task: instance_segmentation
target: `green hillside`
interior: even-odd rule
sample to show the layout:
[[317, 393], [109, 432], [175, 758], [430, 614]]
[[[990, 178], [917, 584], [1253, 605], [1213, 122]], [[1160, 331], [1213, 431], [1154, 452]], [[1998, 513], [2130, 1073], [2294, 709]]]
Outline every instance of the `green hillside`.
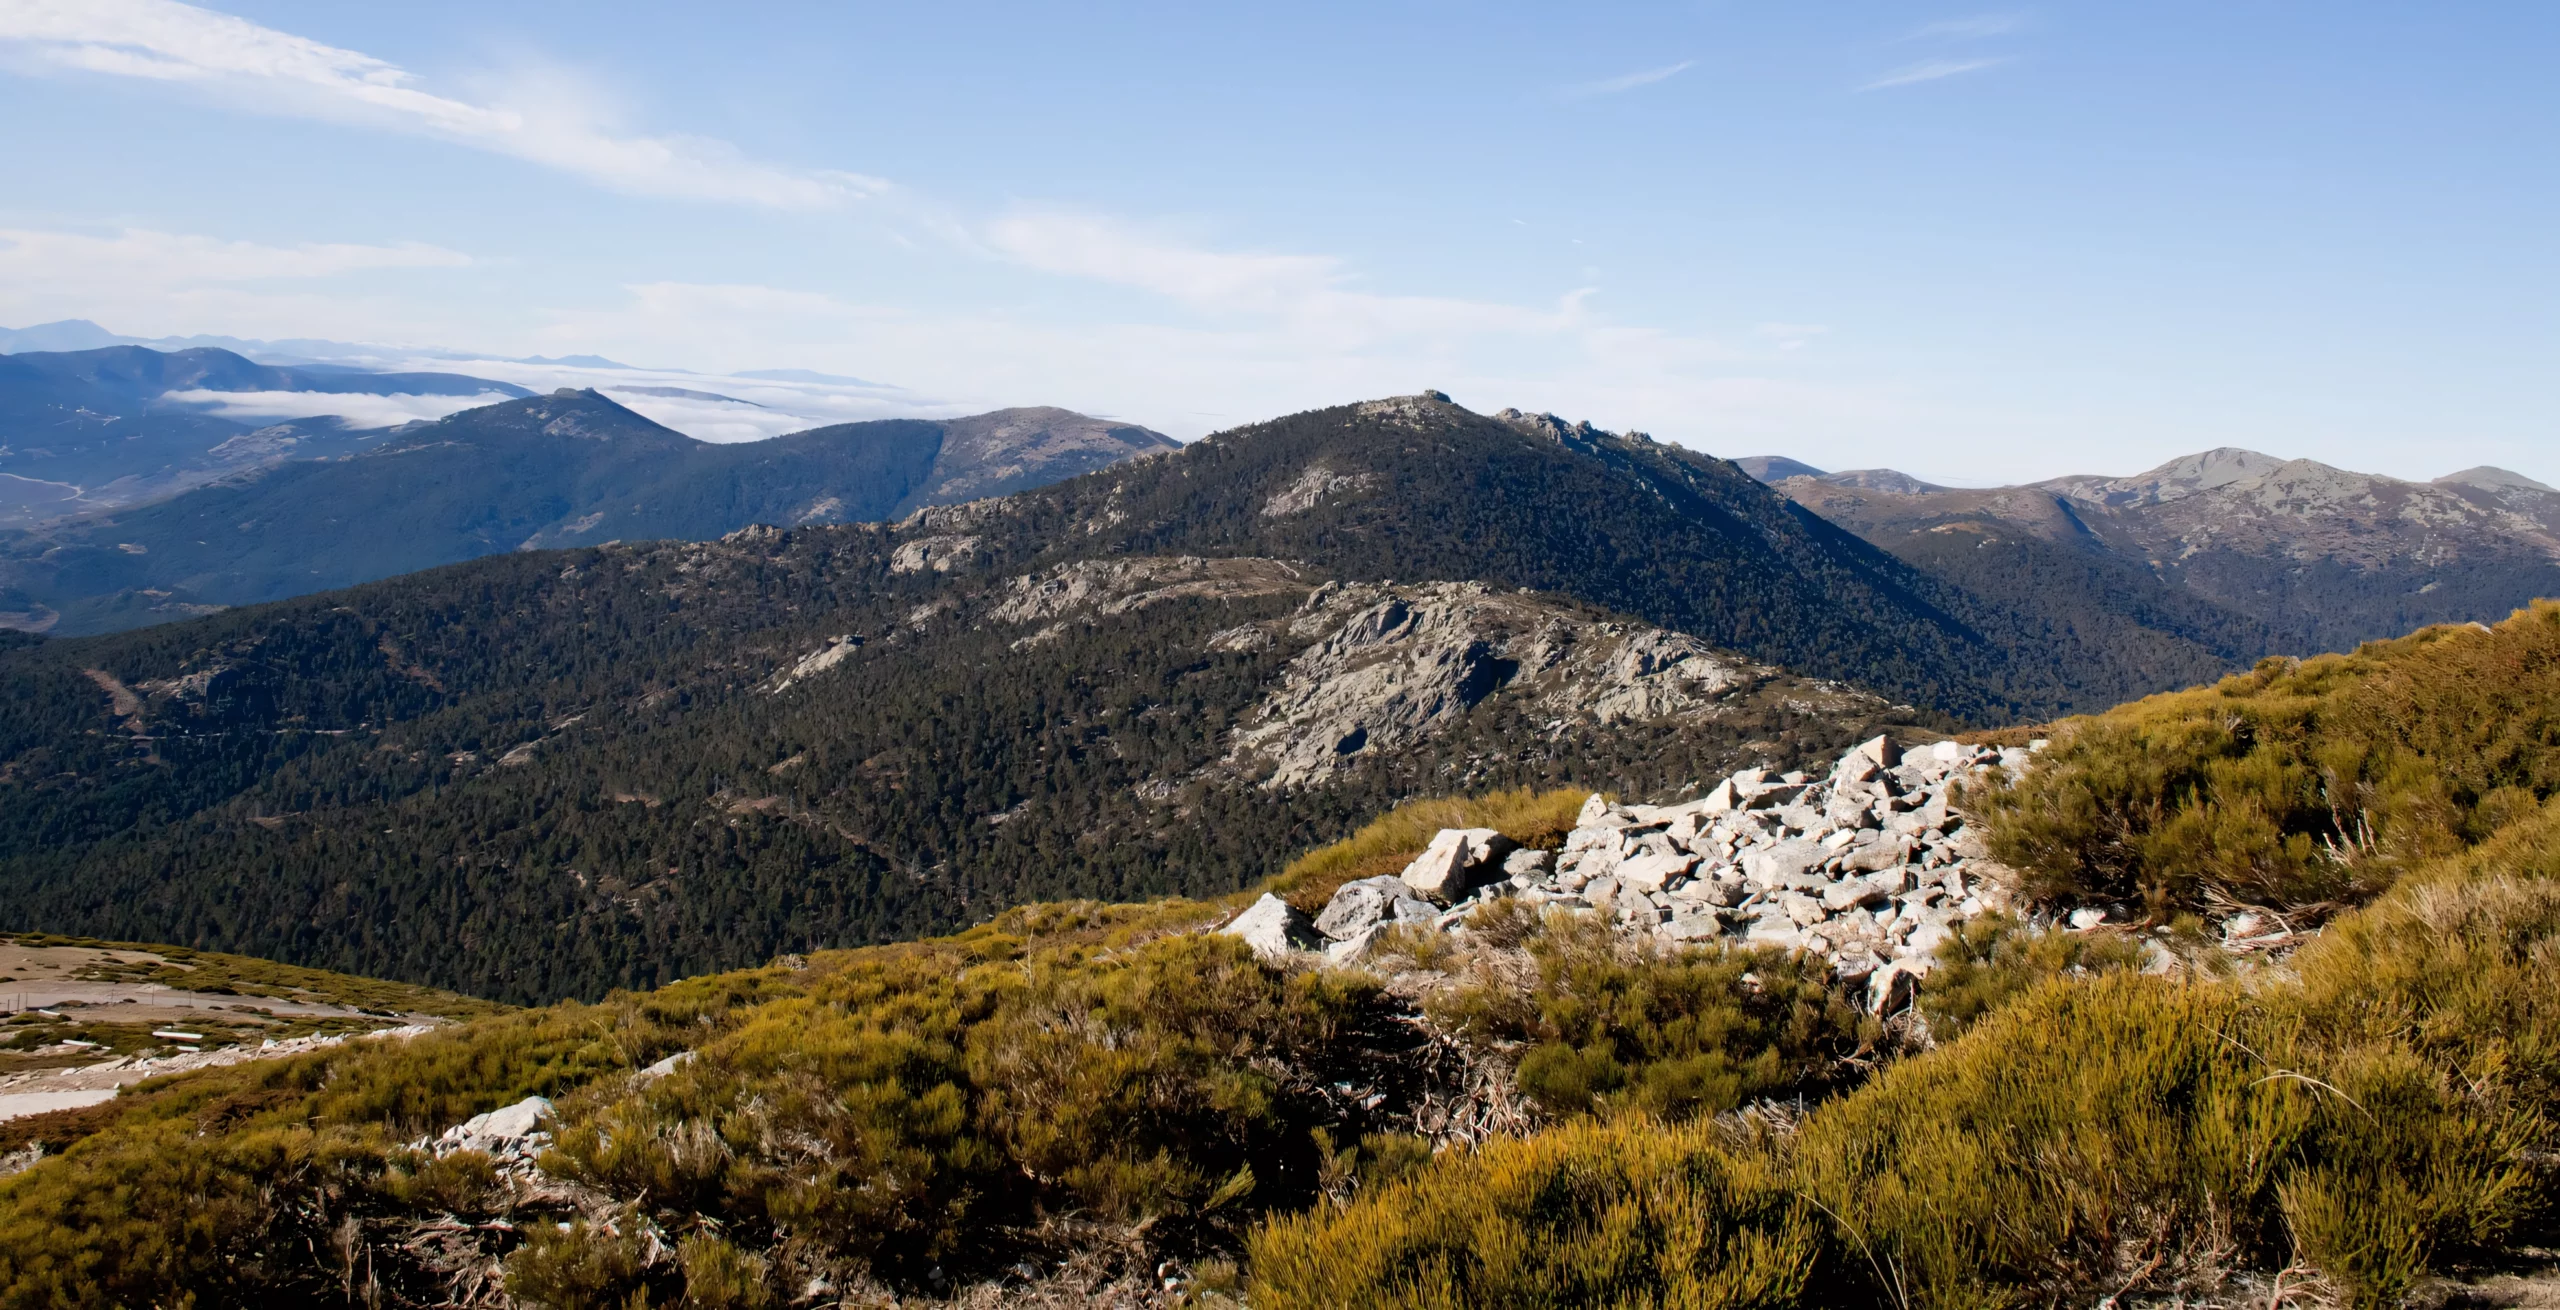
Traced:
[[[782, 1305], [818, 1286], [842, 1300], [1177, 1295], [1188, 1304], [1962, 1306], [2090, 1303], [2110, 1296], [2209, 1303], [2399, 1305], [2440, 1277], [2523, 1257], [2560, 1231], [2560, 1042], [2560, 803], [2531, 708], [2560, 702], [2560, 607], [2543, 606], [2490, 630], [2436, 630], [2057, 725], [2050, 758], [1989, 811], [1995, 847], [2033, 850], [2050, 906], [2116, 894], [2101, 856], [2120, 835], [2218, 814], [2284, 837], [2285, 760], [2320, 760], [2375, 784], [2373, 841], [2314, 841], [2334, 876], [2258, 891], [2296, 945], [2273, 957], [2224, 947], [2190, 913], [2243, 891], [2212, 855], [2180, 878], [2159, 845], [2156, 913], [2123, 926], [1949, 942], [1919, 1012], [1978, 1002], [1971, 1021], [1939, 1033], [1864, 1017], [1811, 957], [1710, 948], [1617, 948], [1567, 912], [1402, 944], [1378, 972], [1275, 965], [1202, 928], [1242, 900], [1016, 908], [957, 936], [790, 959], [648, 991], [482, 1019], [410, 1041], [224, 1069], [139, 1089], [60, 1155], [0, 1181], [0, 1303], [341, 1300], [420, 1305], [491, 1285], [536, 1304]], [[1302, 866], [1307, 877], [1396, 857], [1436, 823], [1484, 823], [1552, 842], [1554, 805], [1523, 794], [1396, 817]], [[533, 1156], [405, 1146], [533, 1093], [554, 1099], [559, 1121]], [[1564, 1085], [1535, 1035], [1610, 1033], [1624, 1082]], [[1520, 1130], [1433, 1148], [1453, 1106], [1514, 1105]], [[2159, 741], [2193, 741], [2167, 807], [2143, 800]]]

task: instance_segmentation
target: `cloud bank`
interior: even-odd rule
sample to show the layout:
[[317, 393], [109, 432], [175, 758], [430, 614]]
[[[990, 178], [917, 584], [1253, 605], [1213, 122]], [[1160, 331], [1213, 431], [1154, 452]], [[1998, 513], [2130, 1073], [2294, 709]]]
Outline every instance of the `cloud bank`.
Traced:
[[248, 421], [335, 415], [357, 428], [389, 427], [413, 421], [438, 419], [466, 410], [504, 402], [510, 397], [494, 391], [468, 397], [403, 394], [375, 395], [276, 391], [242, 392], [191, 390], [166, 393], [164, 400], [199, 406], [219, 417]]

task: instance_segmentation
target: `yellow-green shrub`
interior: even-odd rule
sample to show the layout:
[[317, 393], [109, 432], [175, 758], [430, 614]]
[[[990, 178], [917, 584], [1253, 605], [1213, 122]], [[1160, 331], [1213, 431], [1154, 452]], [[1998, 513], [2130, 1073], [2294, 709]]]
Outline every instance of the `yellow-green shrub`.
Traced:
[[2268, 1078], [2269, 1027], [2237, 991], [2115, 973], [2084, 981], [2051, 981], [1939, 1051], [1886, 1068], [1871, 1084], [1808, 1117], [1796, 1146], [1799, 1175], [1891, 1279], [1927, 1306], [1998, 1305], [2032, 1292], [2041, 1300], [2127, 1276], [2154, 1257], [2167, 1267], [2223, 1250], [2251, 1260], [2283, 1254], [2275, 1185], [2321, 1121], [2317, 1091], [2296, 1079]]
[[1874, 1028], [1833, 984], [1826, 966], [1810, 956], [1709, 947], [1629, 946], [1610, 926], [1593, 917], [1551, 912], [1520, 933], [1537, 969], [1526, 990], [1507, 977], [1482, 973], [1428, 1003], [1434, 1021], [1488, 1048], [1526, 1048], [1517, 1065], [1519, 1087], [1551, 1115], [1636, 1111], [1668, 1120], [1727, 1110], [1752, 1099], [1826, 1093], [1842, 1074], [1842, 1061], [1874, 1039]]
[[2139, 942], [2120, 935], [2030, 931], [2006, 915], [1990, 915], [1960, 925], [1937, 949], [1934, 968], [1920, 988], [1919, 1005], [1935, 1038], [1952, 1038], [2047, 979], [2140, 967], [2144, 954]]
[[2030, 872], [2034, 891], [2048, 896], [2140, 900], [2156, 918], [2204, 904], [2211, 894], [2279, 906], [2366, 899], [2411, 864], [2478, 841], [2560, 789], [2560, 605], [2541, 601], [2491, 630], [2453, 625], [2310, 660], [2271, 659], [2216, 686], [2158, 696], [2056, 726], [2053, 744], [2014, 788], [1973, 788], [1966, 798], [1986, 815], [1993, 854]]
[[121, 1126], [78, 1142], [65, 1155], [0, 1182], [0, 1306], [203, 1303], [249, 1304], [282, 1294], [336, 1289], [348, 1270], [325, 1207], [366, 1191], [382, 1157], [380, 1140], [348, 1130], [279, 1126], [201, 1137], [185, 1117], [173, 1115]]
[[[473, 1152], [432, 1161], [397, 1144], [534, 1093], [557, 1097], [562, 1124], [546, 1167], [599, 1190], [682, 1239], [719, 1234], [634, 1272], [622, 1237], [585, 1227], [560, 1236], [539, 1213], [513, 1216], [531, 1238], [508, 1267], [534, 1300], [564, 1304], [681, 1292], [703, 1304], [753, 1304], [747, 1265], [783, 1255], [792, 1268], [917, 1276], [934, 1263], [1004, 1262], [1005, 1233], [1057, 1213], [1157, 1223], [1158, 1232], [1235, 1223], [1315, 1195], [1314, 1125], [1332, 1116], [1300, 1070], [1324, 1063], [1337, 1029], [1374, 1000], [1367, 980], [1282, 973], [1230, 938], [1166, 931], [1202, 920], [1201, 906], [1032, 906], [958, 938], [822, 955], [807, 963], [678, 984], [648, 995], [510, 1014], [403, 1042], [360, 1042], [298, 1058], [222, 1069], [128, 1092], [111, 1122], [69, 1152], [0, 1182], [0, 1307], [92, 1301], [248, 1303], [341, 1286], [347, 1272], [309, 1253], [340, 1248], [348, 1220], [388, 1211], [502, 1214], [510, 1196]], [[644, 1081], [632, 1072], [679, 1049], [695, 1058]], [[396, 1278], [396, 1252], [377, 1251], [370, 1272]]]
[[1251, 1246], [1252, 1300], [1259, 1308], [1429, 1307], [1433, 1310], [1552, 1306], [1776, 1307], [1829, 1302], [1807, 1292], [1826, 1255], [1822, 1219], [1760, 1154], [1725, 1149], [1705, 1125], [1675, 1127], [1631, 1117], [1606, 1125], [1588, 1121], [1442, 1158], [1412, 1180], [1369, 1190], [1353, 1206], [1276, 1219], [1256, 1232]]

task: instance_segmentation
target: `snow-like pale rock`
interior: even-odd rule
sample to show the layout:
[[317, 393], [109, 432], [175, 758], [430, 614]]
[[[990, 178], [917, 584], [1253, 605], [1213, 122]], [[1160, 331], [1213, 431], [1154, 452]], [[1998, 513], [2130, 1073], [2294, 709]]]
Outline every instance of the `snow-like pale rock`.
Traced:
[[[1956, 803], [1958, 786], [1990, 787], [2027, 769], [2033, 752], [1940, 742], [1909, 751], [1879, 736], [1850, 749], [1820, 778], [1748, 767], [1716, 782], [1696, 799], [1661, 805], [1614, 805], [1594, 794], [1557, 852], [1515, 850], [1490, 829], [1443, 830], [1400, 878], [1370, 878], [1342, 886], [1313, 922], [1326, 962], [1351, 963], [1366, 956], [1379, 931], [1398, 922], [1428, 922], [1460, 934], [1473, 907], [1499, 898], [1607, 917], [1624, 934], [1668, 941], [1818, 952], [1847, 982], [1865, 984], [1870, 1004], [1881, 1012], [1901, 1007], [1934, 963], [1934, 950], [1967, 920], [2008, 908], [2014, 877], [1985, 856], [1982, 841]], [[1267, 897], [1223, 930], [1276, 944], [1277, 898]]]

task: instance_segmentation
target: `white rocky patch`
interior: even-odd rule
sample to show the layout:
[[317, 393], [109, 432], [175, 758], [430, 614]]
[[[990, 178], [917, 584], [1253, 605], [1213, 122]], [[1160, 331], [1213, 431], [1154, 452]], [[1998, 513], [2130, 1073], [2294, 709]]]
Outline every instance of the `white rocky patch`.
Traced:
[[971, 535], [936, 535], [916, 538], [899, 545], [892, 554], [889, 567], [893, 574], [917, 573], [929, 570], [938, 573], [945, 573], [975, 557], [981, 538]]
[[760, 689], [769, 694], [777, 694], [800, 682], [839, 665], [858, 651], [863, 644], [861, 638], [845, 633], [829, 639], [827, 643], [804, 655]]
[[[1499, 590], [1482, 583], [1328, 583], [1314, 590], [1295, 616], [1222, 632], [1212, 641], [1219, 649], [1243, 649], [1267, 641], [1309, 642], [1286, 668], [1279, 683], [1232, 735], [1226, 762], [1238, 768], [1266, 768], [1262, 786], [1279, 790], [1315, 783], [1372, 755], [1411, 745], [1453, 727], [1477, 704], [1492, 695], [1529, 696], [1541, 714], [1611, 724], [1714, 711], [1726, 698], [1776, 675], [1776, 671], [1719, 652], [1686, 634], [1612, 621], [1533, 595]], [[1818, 694], [1848, 703], [1853, 695], [1821, 687]]]
[[1957, 784], [1992, 785], [1995, 769], [2014, 779], [2031, 763], [2031, 753], [1941, 742], [1907, 751], [1882, 736], [1851, 749], [1821, 778], [1747, 767], [1695, 799], [1668, 805], [1615, 805], [1591, 796], [1558, 853], [1516, 849], [1489, 829], [1443, 830], [1400, 878], [1375, 878], [1344, 885], [1313, 923], [1327, 961], [1357, 961], [1385, 925], [1425, 921], [1460, 935], [1473, 908], [1504, 897], [1555, 910], [1606, 915], [1623, 934], [1668, 942], [1766, 946], [1817, 953], [1849, 984], [1865, 984], [1871, 1006], [1897, 1009], [1932, 967], [1937, 946], [1969, 920], [2009, 908], [2015, 876], [1986, 857], [1978, 833], [1953, 803]]
[[537, 1158], [554, 1143], [550, 1128], [558, 1121], [552, 1101], [540, 1096], [530, 1096], [516, 1103], [477, 1115], [436, 1135], [408, 1143], [410, 1149], [440, 1157], [463, 1151], [477, 1151], [491, 1158], [503, 1177], [525, 1180], [538, 1174]]
[[1262, 507], [1261, 513], [1264, 518], [1284, 517], [1308, 511], [1339, 493], [1356, 493], [1373, 487], [1378, 482], [1375, 474], [1340, 474], [1325, 465], [1318, 464], [1309, 467], [1287, 487], [1271, 496]]
[[1071, 617], [1088, 618], [1118, 615], [1166, 601], [1187, 598], [1232, 599], [1308, 590], [1299, 568], [1282, 561], [1254, 557], [1216, 558], [1176, 556], [1075, 562], [1009, 580], [1003, 599], [987, 613], [991, 622], [1021, 624]]

